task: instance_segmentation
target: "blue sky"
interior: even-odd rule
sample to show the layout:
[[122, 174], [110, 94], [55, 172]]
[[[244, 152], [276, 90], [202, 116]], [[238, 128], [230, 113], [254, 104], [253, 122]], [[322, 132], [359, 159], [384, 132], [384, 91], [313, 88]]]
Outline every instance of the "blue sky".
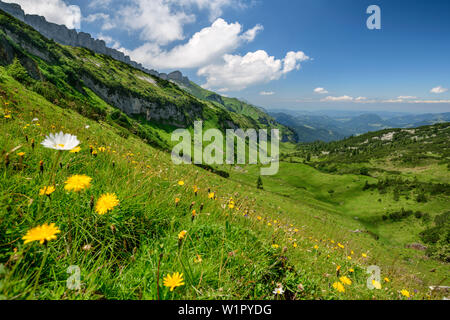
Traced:
[[[243, 98], [255, 104], [269, 109], [284, 108], [303, 110], [337, 109], [350, 110], [381, 110], [415, 112], [450, 112], [450, 0], [421, 1], [401, 0], [368, 1], [364, 0], [135, 0], [34, 0], [6, 0], [21, 4], [26, 11], [46, 16], [48, 20], [74, 27], [106, 40], [108, 45], [124, 51], [135, 60], [161, 72], [180, 70], [196, 83], [225, 95]], [[369, 15], [365, 11], [371, 4], [381, 7], [381, 30], [370, 30], [365, 26]]]

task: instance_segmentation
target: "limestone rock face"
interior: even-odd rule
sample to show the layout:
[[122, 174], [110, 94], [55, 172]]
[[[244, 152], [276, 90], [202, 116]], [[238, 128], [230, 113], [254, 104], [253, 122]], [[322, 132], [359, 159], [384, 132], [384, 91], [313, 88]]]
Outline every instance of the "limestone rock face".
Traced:
[[179, 71], [175, 71], [167, 75], [168, 79], [176, 82], [181, 83], [187, 86], [188, 86], [190, 81], [187, 77], [183, 76], [183, 74]]
[[193, 107], [185, 110], [179, 108], [174, 105], [169, 105], [161, 106], [144, 98], [141, 98], [128, 95], [123, 95], [113, 92], [87, 76], [83, 76], [82, 79], [85, 85], [105, 101], [126, 113], [130, 115], [144, 115], [147, 121], [154, 121], [166, 123], [179, 127], [185, 127], [185, 125], [188, 121], [187, 117], [192, 118], [201, 113], [202, 109]]
[[6, 12], [29, 25], [46, 37], [53, 40], [58, 43], [76, 47], [83, 47], [91, 50], [97, 53], [107, 55], [117, 60], [128, 64], [151, 75], [159, 77], [165, 80], [175, 80], [184, 83], [189, 83], [189, 79], [185, 77], [178, 71], [173, 72], [169, 75], [145, 68], [141, 64], [131, 60], [129, 56], [127, 56], [122, 52], [107, 47], [105, 41], [92, 38], [90, 34], [69, 29], [63, 25], [59, 25], [49, 22], [43, 16], [25, 14], [20, 5], [11, 3], [5, 3], [0, 0], [0, 9]]

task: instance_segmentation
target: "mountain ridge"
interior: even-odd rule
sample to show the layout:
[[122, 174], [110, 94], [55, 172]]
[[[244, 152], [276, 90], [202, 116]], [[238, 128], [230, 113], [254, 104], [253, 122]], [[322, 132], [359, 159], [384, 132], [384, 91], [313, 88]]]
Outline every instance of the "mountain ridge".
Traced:
[[156, 76], [166, 80], [175, 80], [183, 82], [187, 82], [190, 80], [179, 71], [175, 71], [168, 74], [159, 72], [155, 70], [146, 68], [141, 64], [130, 59], [131, 58], [120, 51], [107, 47], [105, 41], [103, 40], [93, 38], [89, 33], [79, 32], [73, 29], [66, 28], [66, 26], [48, 22], [44, 16], [25, 14], [20, 5], [13, 3], [5, 3], [0, 0], [0, 9], [6, 12], [37, 30], [40, 33], [46, 37], [53, 40], [59, 44], [87, 48], [97, 53], [104, 54], [124, 63], [128, 64], [150, 75]]

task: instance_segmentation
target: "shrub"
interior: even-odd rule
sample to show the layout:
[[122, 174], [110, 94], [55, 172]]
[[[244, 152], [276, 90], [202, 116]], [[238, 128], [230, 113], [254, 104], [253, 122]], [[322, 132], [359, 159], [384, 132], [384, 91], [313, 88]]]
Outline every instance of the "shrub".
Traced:
[[8, 66], [7, 71], [9, 75], [18, 81], [24, 84], [29, 84], [33, 81], [32, 80], [26, 69], [24, 68], [17, 57], [14, 59], [12, 64]]

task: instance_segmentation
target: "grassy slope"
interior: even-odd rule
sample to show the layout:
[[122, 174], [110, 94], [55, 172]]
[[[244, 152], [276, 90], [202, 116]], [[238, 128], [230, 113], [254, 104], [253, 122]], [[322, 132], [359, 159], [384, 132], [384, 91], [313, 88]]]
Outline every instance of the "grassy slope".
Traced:
[[[133, 135], [123, 139], [109, 123], [92, 121], [71, 110], [55, 106], [10, 78], [0, 69], [2, 79], [0, 97], [2, 108], [0, 146], [2, 157], [0, 173], [0, 255], [1, 271], [0, 294], [7, 299], [39, 298], [90, 299], [102, 298], [157, 299], [157, 268], [159, 256], [163, 253], [160, 269], [161, 277], [172, 272], [185, 272], [186, 285], [170, 293], [165, 287], [160, 290], [161, 298], [271, 299], [273, 288], [281, 282], [287, 290], [285, 298], [308, 299], [399, 299], [399, 289], [419, 289], [414, 298], [426, 297], [428, 292], [423, 283], [417, 280], [423, 276], [415, 264], [399, 261], [369, 236], [352, 234], [347, 231], [358, 226], [355, 221], [342, 219], [335, 211], [313, 203], [287, 198], [227, 180], [190, 166], [173, 166], [168, 154], [155, 150]], [[82, 142], [82, 152], [78, 154], [64, 153], [56, 177], [56, 191], [50, 199], [39, 198], [38, 192], [47, 182], [56, 153], [39, 145], [47, 133], [61, 130], [76, 134]], [[23, 245], [21, 238], [28, 229], [44, 222], [55, 222], [63, 232], [48, 245], [49, 254], [34, 294], [34, 282], [46, 249], [38, 244]], [[95, 201], [103, 192], [116, 192], [121, 206], [105, 216], [98, 216], [88, 208], [92, 196]], [[92, 188], [79, 194], [66, 193], [62, 186], [69, 175], [82, 172], [93, 177]], [[370, 291], [366, 287], [365, 265], [378, 264], [382, 269], [382, 277], [388, 276], [392, 282], [383, 284], [383, 290]], [[66, 290], [67, 269], [68, 265], [77, 265], [81, 268], [82, 291]], [[337, 280], [336, 265], [342, 266], [340, 275], [348, 275], [353, 281], [345, 293], [338, 293], [330, 286]], [[89, 154], [89, 145], [108, 147], [95, 158]], [[188, 230], [188, 238], [179, 250], [177, 235], [181, 230]], [[193, 208], [199, 211], [201, 202], [205, 207], [192, 223], [189, 207], [194, 200]], [[207, 188], [217, 192], [217, 201], [207, 199]], [[19, 146], [17, 150], [9, 155], [10, 164], [5, 168], [5, 153]], [[44, 176], [39, 175], [39, 160], [45, 160]], [[226, 207], [231, 196], [236, 202], [236, 209]], [[21, 168], [18, 151], [26, 152]], [[196, 185], [201, 189], [197, 198], [191, 189]], [[187, 182], [183, 188], [177, 185], [179, 179]], [[173, 201], [177, 196], [182, 200], [177, 207]], [[344, 250], [335, 246], [338, 241], [345, 245]], [[31, 149], [31, 139], [36, 139], [36, 148]], [[197, 254], [202, 257], [202, 263], [196, 263]], [[12, 119], [3, 118], [5, 114], [11, 114]], [[39, 125], [31, 120], [39, 117]], [[367, 253], [369, 258], [362, 258], [362, 253]], [[273, 243], [281, 246], [275, 250]], [[304, 290], [297, 288], [302, 283]], [[69, 230], [69, 216], [72, 222]]]
[[[27, 25], [0, 10], [0, 40], [14, 48], [14, 55], [20, 58], [22, 65], [28, 66], [35, 64], [39, 69], [40, 77], [46, 80], [34, 84], [36, 92], [43, 94], [51, 101], [62, 107], [67, 107], [68, 102], [83, 114], [92, 119], [108, 120], [128, 129], [146, 139], [154, 145], [166, 149], [171, 148], [170, 134], [176, 126], [191, 128], [195, 120], [204, 120], [204, 128], [218, 128], [225, 129], [233, 127], [248, 128], [267, 128], [265, 121], [267, 115], [259, 111], [264, 122], [239, 110], [226, 109], [207, 100], [202, 100], [181, 89], [174, 83], [144, 73], [108, 56], [98, 54], [86, 49], [59, 45], [52, 41], [47, 39]], [[117, 94], [126, 100], [130, 97], [137, 97], [149, 104], [155, 104], [162, 108], [173, 106], [183, 114], [186, 121], [181, 123], [175, 119], [166, 120], [164, 124], [145, 121], [144, 115], [129, 115], [121, 114], [121, 121], [111, 118], [111, 114], [118, 111], [106, 105], [104, 101], [93, 96], [91, 91], [81, 79], [87, 78], [108, 90], [108, 95]], [[5, 54], [0, 46], [0, 64], [4, 64], [3, 58]], [[12, 33], [14, 40], [9, 37]]]
[[[429, 259], [424, 253], [404, 248], [410, 243], [421, 243], [419, 233], [432, 225], [435, 216], [448, 211], [450, 200], [447, 192], [434, 194], [426, 192], [427, 202], [417, 202], [416, 198], [422, 187], [431, 184], [447, 184], [450, 180], [450, 171], [448, 170], [449, 150], [448, 140], [449, 124], [441, 124], [434, 126], [419, 128], [412, 132], [394, 129], [368, 134], [329, 144], [320, 144], [304, 145], [295, 152], [285, 155], [277, 176], [262, 178], [266, 190], [329, 212], [333, 212], [340, 225], [348, 226], [349, 230], [366, 230], [379, 237], [377, 244], [381, 250], [386, 250], [393, 257], [397, 257], [420, 272], [421, 276], [432, 281], [448, 283], [449, 265]], [[388, 178], [419, 183], [410, 190], [401, 192], [398, 201], [393, 197], [395, 185], [381, 193], [376, 189], [363, 190], [366, 181], [373, 185]], [[404, 209], [430, 214], [431, 220], [417, 219], [414, 215], [399, 221], [383, 220], [383, 216], [393, 212], [398, 212]], [[231, 179], [253, 186], [260, 172], [254, 168], [244, 166], [245, 175], [238, 171], [233, 172]], [[398, 133], [393, 141], [381, 141], [372, 138], [381, 136], [393, 131]], [[360, 170], [367, 168], [371, 176], [361, 175]], [[307, 154], [313, 155], [311, 162], [304, 164]], [[424, 141], [420, 143], [415, 142], [414, 137]], [[362, 242], [365, 236], [360, 235]]]

